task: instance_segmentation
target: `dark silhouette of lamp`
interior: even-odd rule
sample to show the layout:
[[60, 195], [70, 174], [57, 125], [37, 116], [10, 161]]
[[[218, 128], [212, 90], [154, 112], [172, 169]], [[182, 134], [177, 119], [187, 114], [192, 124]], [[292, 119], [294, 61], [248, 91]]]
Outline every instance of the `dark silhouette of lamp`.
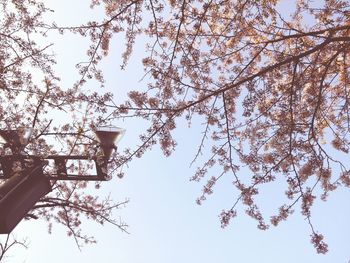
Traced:
[[26, 127], [22, 127], [15, 130], [0, 130], [0, 135], [5, 142], [5, 146], [9, 146], [13, 153], [14, 154], [20, 154], [20, 153], [28, 143], [28, 142], [33, 130], [34, 129]]
[[113, 150], [117, 148], [115, 144], [121, 139], [125, 132], [125, 129], [119, 128], [120, 127], [108, 126], [101, 126], [103, 127], [99, 127], [94, 131], [98, 140], [103, 151], [104, 157], [107, 161], [109, 159], [111, 155]]

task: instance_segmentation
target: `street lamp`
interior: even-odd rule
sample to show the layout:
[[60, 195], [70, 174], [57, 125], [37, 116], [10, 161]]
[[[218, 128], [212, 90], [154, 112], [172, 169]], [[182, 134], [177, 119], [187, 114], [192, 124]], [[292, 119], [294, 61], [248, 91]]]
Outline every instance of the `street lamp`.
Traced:
[[2, 137], [5, 142], [4, 147], [8, 147], [12, 149], [13, 154], [19, 154], [24, 148], [27, 144], [32, 133], [33, 129], [28, 127], [21, 127], [15, 130], [0, 130], [0, 137]]
[[107, 160], [110, 158], [112, 151], [116, 148], [115, 144], [122, 138], [126, 130], [118, 127], [110, 126], [101, 126], [103, 127], [98, 127], [95, 131], [95, 133], [102, 149], [104, 154], [104, 156]]
[[[22, 128], [15, 130], [0, 130], [0, 136], [5, 141], [4, 146], [11, 149], [12, 154], [8, 154], [0, 156], [0, 161], [2, 173], [0, 179], [4, 179], [0, 185], [0, 234], [9, 234], [14, 228], [25, 216], [40, 198], [44, 196], [52, 190], [50, 180], [69, 180], [92, 181], [108, 181], [107, 170], [108, 161], [113, 150], [116, 149], [115, 142], [120, 140], [126, 130], [117, 127], [107, 126], [96, 128], [95, 133], [100, 145], [102, 152], [102, 156], [66, 155], [51, 155], [47, 156], [25, 155], [23, 151], [28, 142], [30, 136], [32, 132], [32, 128]], [[67, 160], [91, 160], [95, 162], [96, 174], [76, 175], [67, 173]], [[49, 174], [44, 173], [44, 168], [48, 165], [49, 160], [53, 160], [55, 165], [56, 172]]]

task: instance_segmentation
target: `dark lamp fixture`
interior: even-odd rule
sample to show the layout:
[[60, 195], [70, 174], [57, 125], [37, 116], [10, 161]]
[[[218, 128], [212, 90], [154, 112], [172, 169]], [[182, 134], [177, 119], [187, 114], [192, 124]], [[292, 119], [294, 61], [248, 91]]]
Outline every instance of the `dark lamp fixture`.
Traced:
[[102, 149], [104, 154], [104, 156], [107, 160], [109, 159], [111, 155], [113, 150], [116, 148], [115, 144], [122, 138], [126, 130], [118, 127], [110, 126], [102, 126], [97, 128], [96, 129], [95, 131], [94, 131]]
[[0, 135], [1, 137], [5, 142], [14, 152], [18, 154], [28, 143], [28, 142], [33, 130], [32, 128], [25, 127], [21, 127], [15, 130], [0, 130]]

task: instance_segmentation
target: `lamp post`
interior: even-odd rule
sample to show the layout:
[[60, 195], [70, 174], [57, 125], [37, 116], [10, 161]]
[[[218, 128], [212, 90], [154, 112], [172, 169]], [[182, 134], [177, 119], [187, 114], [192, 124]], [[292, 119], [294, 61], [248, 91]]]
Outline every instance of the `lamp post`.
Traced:
[[[115, 142], [123, 136], [125, 130], [117, 127], [106, 126], [95, 129], [95, 133], [102, 149], [103, 156], [65, 155], [54, 155], [44, 156], [27, 155], [23, 154], [23, 150], [28, 142], [32, 129], [21, 128], [17, 130], [0, 130], [0, 135], [5, 141], [4, 147], [10, 148], [12, 154], [0, 156], [0, 162], [2, 173], [0, 177], [3, 181], [0, 185], [0, 234], [9, 234], [14, 228], [25, 216], [40, 198], [46, 195], [52, 190], [50, 180], [69, 180], [92, 181], [104, 181], [108, 180], [107, 171], [107, 164], [113, 150], [116, 149]], [[67, 160], [90, 160], [94, 161], [96, 169], [96, 174], [87, 174], [81, 175], [69, 174], [67, 170]], [[50, 160], [53, 160], [56, 171], [49, 174], [44, 173], [44, 169], [48, 164]]]

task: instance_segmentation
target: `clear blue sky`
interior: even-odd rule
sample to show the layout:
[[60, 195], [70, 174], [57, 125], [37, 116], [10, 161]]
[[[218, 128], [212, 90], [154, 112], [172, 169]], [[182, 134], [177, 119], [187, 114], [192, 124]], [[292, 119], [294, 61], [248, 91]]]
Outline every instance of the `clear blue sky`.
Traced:
[[[225, 229], [221, 229], [218, 215], [223, 208], [229, 208], [234, 200], [233, 188], [230, 183], [232, 178], [225, 178], [217, 186], [213, 195], [201, 206], [195, 205], [195, 200], [200, 194], [201, 184], [188, 182], [196, 167], [188, 167], [196, 151], [193, 141], [198, 140], [200, 131], [195, 125], [191, 130], [182, 129], [176, 133], [179, 144], [176, 152], [169, 158], [164, 158], [158, 148], [131, 163], [129, 169], [125, 170], [126, 175], [122, 180], [116, 179], [104, 184], [101, 190], [101, 197], [109, 192], [117, 200], [130, 199], [130, 203], [120, 212], [120, 216], [130, 225], [130, 234], [126, 234], [109, 225], [100, 226], [92, 222], [86, 222], [84, 228], [86, 233], [95, 235], [98, 241], [97, 245], [86, 245], [80, 252], [73, 239], [66, 236], [64, 227], [54, 226], [52, 234], [48, 235], [46, 223], [40, 220], [23, 222], [15, 229], [14, 234], [19, 238], [27, 236], [30, 243], [27, 250], [19, 248], [9, 252], [8, 262], [44, 263], [81, 262], [160, 263], [193, 262], [209, 263], [214, 262], [230, 263], [235, 262], [257, 262], [261, 263], [282, 262], [286, 263], [305, 262], [328, 263], [332, 262], [347, 263], [350, 259], [350, 229], [349, 225], [350, 215], [350, 191], [343, 189], [331, 195], [328, 202], [317, 201], [313, 209], [313, 220], [317, 229], [324, 234], [330, 250], [327, 255], [317, 255], [310, 241], [308, 225], [298, 211], [286, 222], [282, 222], [279, 227], [263, 232], [257, 229], [254, 222], [242, 213]], [[143, 42], [138, 46], [126, 70], [120, 71], [120, 56], [123, 39], [115, 39], [111, 44], [112, 51], [103, 63], [107, 89], [114, 92], [119, 99], [127, 90], [141, 87], [147, 83], [139, 81], [143, 75], [140, 59], [143, 54]], [[65, 37], [54, 39], [58, 62], [57, 70], [62, 77], [62, 85], [71, 85], [76, 79], [74, 64], [85, 56], [84, 42], [79, 42], [79, 37]], [[45, 2], [55, 10], [54, 16], [58, 24], [75, 25], [90, 19], [98, 19], [102, 14], [89, 9], [89, 1], [50, 0]], [[263, 189], [259, 203], [263, 205], [264, 211], [273, 212], [283, 200], [277, 183]], [[120, 149], [135, 144], [137, 133], [144, 126], [139, 121], [114, 123], [113, 124], [126, 128], [127, 132], [119, 144]], [[95, 88], [90, 84], [90, 90]]]

